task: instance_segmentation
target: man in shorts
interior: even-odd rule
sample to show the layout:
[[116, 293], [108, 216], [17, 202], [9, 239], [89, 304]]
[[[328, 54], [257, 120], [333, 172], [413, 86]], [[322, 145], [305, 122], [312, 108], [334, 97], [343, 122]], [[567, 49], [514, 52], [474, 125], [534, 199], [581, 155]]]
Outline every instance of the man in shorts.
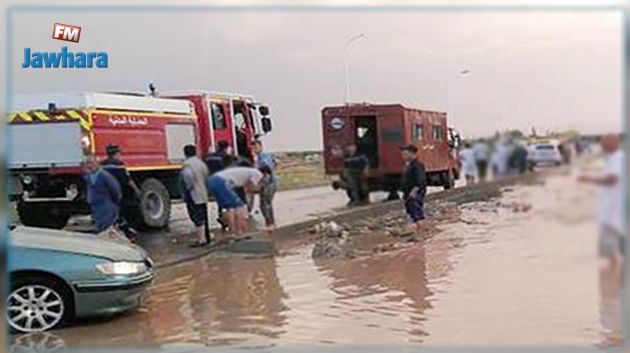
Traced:
[[402, 188], [406, 212], [409, 217], [415, 225], [415, 232], [420, 233], [422, 226], [422, 222], [425, 218], [424, 209], [424, 201], [426, 193], [426, 175], [424, 166], [417, 157], [417, 147], [413, 145], [405, 145], [400, 147], [402, 156], [405, 163], [405, 170], [403, 175]]
[[600, 227], [599, 250], [600, 256], [607, 258], [612, 266], [617, 266], [621, 265], [626, 249], [626, 235], [623, 230], [623, 208], [625, 195], [623, 185], [623, 168], [625, 160], [625, 154], [620, 147], [620, 139], [619, 135], [610, 134], [603, 137], [601, 143], [603, 151], [606, 155], [603, 170], [601, 174], [596, 176], [581, 175], [578, 181], [593, 184], [599, 186], [600, 190], [598, 206], [598, 210]]
[[237, 166], [233, 166], [216, 173], [207, 180], [207, 187], [214, 197], [218, 205], [218, 208], [223, 211], [223, 217], [229, 228], [236, 236], [241, 235], [246, 232], [247, 209], [245, 204], [236, 191], [237, 188], [243, 188], [245, 192], [252, 193], [258, 191], [262, 186], [266, 179], [262, 172], [255, 168]]
[[211, 242], [211, 238], [209, 230], [207, 205], [208, 199], [208, 193], [206, 187], [205, 180], [208, 175], [208, 170], [206, 165], [197, 155], [197, 148], [193, 145], [188, 145], [184, 147], [184, 154], [186, 158], [180, 174], [180, 186], [190, 219], [194, 224], [196, 228], [196, 242], [191, 245], [193, 247], [198, 247], [207, 245]]

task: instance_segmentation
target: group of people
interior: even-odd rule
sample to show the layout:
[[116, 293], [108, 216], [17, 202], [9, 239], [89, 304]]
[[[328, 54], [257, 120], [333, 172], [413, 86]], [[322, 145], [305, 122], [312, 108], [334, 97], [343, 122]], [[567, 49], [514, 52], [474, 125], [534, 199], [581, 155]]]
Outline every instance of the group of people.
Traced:
[[[427, 190], [427, 179], [425, 167], [418, 157], [418, 148], [414, 145], [402, 145], [400, 149], [405, 165], [405, 169], [402, 175], [401, 185], [406, 213], [413, 223], [417, 231], [420, 231], [422, 222], [425, 218], [424, 209], [424, 201]], [[344, 169], [341, 176], [341, 180], [333, 183], [334, 189], [341, 188], [345, 189], [349, 199], [349, 206], [361, 205], [369, 203], [369, 191], [366, 178], [366, 173], [369, 168], [369, 159], [357, 150], [357, 146], [353, 144], [348, 144], [345, 149]]]
[[276, 162], [272, 155], [263, 151], [262, 143], [257, 140], [253, 142], [254, 156], [254, 162], [246, 159], [240, 161], [234, 156], [230, 144], [226, 141], [219, 141], [214, 152], [207, 155], [203, 159], [199, 157], [196, 146], [188, 145], [184, 147], [185, 160], [180, 174], [179, 185], [190, 218], [196, 228], [196, 241], [191, 245], [195, 247], [204, 246], [214, 241], [210, 233], [208, 211], [207, 204], [210, 196], [214, 197], [219, 211], [219, 222], [226, 234], [230, 233], [238, 237], [246, 232], [249, 213], [253, 206], [254, 194], [260, 194], [260, 210], [265, 220], [266, 227], [269, 231], [275, 228], [275, 221], [272, 202], [277, 187], [274, 172]]
[[[178, 185], [190, 218], [196, 227], [196, 240], [191, 246], [204, 246], [213, 241], [210, 231], [207, 205], [211, 196], [215, 198], [219, 211], [219, 220], [224, 231], [239, 236], [246, 232], [248, 218], [253, 206], [254, 195], [258, 193], [260, 200], [260, 210], [265, 220], [266, 229], [275, 229], [275, 220], [273, 208], [273, 199], [277, 188], [274, 173], [276, 161], [272, 155], [264, 151], [261, 141], [257, 140], [252, 143], [253, 147], [253, 160], [245, 159], [239, 160], [233, 153], [231, 145], [226, 141], [219, 141], [214, 151], [200, 159], [196, 146], [192, 145], [185, 146], [183, 151], [185, 158], [180, 174]], [[121, 149], [115, 145], [107, 145], [106, 150], [107, 158], [100, 163], [93, 154], [86, 157], [84, 178], [87, 186], [87, 199], [95, 225], [95, 232], [100, 235], [119, 239], [127, 237], [134, 242], [136, 233], [131, 226], [128, 218], [139, 215], [138, 208], [141, 196], [141, 191], [132, 178], [121, 159]]]
[[487, 180], [490, 169], [494, 178], [499, 178], [506, 175], [513, 174], [524, 174], [528, 169], [528, 150], [526, 144], [522, 141], [514, 141], [510, 139], [498, 139], [492, 148], [488, 142], [482, 138], [477, 140], [474, 144], [470, 142], [465, 142], [463, 149], [459, 151], [459, 156], [461, 163], [461, 172], [466, 181], [466, 185], [472, 185], [477, 181], [482, 182]]

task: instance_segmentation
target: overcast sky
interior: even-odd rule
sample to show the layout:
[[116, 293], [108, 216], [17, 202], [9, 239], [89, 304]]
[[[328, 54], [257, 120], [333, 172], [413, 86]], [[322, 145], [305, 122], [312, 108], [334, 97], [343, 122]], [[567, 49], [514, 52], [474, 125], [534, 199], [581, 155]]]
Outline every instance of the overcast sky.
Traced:
[[[417, 11], [393, 12], [138, 12], [102, 12], [18, 12], [13, 14], [13, 93], [126, 90], [145, 91], [148, 81], [154, 81], [161, 91], [197, 88], [248, 93], [269, 104], [275, 121], [274, 131], [267, 139], [269, 148], [275, 150], [315, 149], [321, 147], [320, 112], [323, 106], [344, 102], [343, 44], [351, 36], [364, 32], [365, 37], [352, 45], [349, 51], [352, 101], [401, 102], [410, 106], [448, 112], [451, 122], [466, 136], [488, 135], [498, 129], [517, 128], [528, 131], [534, 126], [538, 131], [576, 129], [586, 132], [618, 131], [621, 125], [622, 83], [622, 25], [620, 13], [611, 12], [439, 12]], [[109, 69], [21, 69], [24, 46], [36, 51], [58, 51], [65, 43], [51, 39], [53, 21], [82, 26], [80, 44], [67, 44], [72, 51], [106, 51], [109, 56]], [[459, 73], [464, 69], [471, 71], [466, 76]]]

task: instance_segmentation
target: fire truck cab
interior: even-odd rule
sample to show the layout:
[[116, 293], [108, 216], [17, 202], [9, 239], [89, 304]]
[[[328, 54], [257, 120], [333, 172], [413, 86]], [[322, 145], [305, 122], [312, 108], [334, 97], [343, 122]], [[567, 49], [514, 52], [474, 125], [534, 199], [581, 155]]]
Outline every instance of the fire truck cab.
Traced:
[[344, 151], [346, 146], [353, 144], [357, 146], [358, 153], [366, 156], [369, 160], [369, 168], [367, 174], [367, 183], [370, 191], [382, 190], [390, 192], [390, 198], [396, 198], [405, 164], [398, 148], [404, 144], [412, 144], [418, 147], [418, 154], [426, 169], [429, 186], [443, 186], [446, 190], [452, 187], [459, 174], [459, 165], [457, 153], [458, 136], [454, 129], [448, 128], [446, 113], [408, 108], [400, 104], [373, 104], [363, 103], [338, 106], [325, 107], [322, 111], [322, 122], [325, 169], [328, 175], [342, 175], [344, 167]]
[[216, 92], [212, 91], [196, 90], [198, 91], [179, 91], [162, 93], [161, 96], [170, 98], [183, 99], [190, 101], [198, 118], [198, 148], [204, 154], [212, 151], [218, 141], [224, 140], [229, 142], [238, 157], [253, 160], [251, 144], [254, 140], [272, 130], [272, 123], [269, 117], [269, 111], [268, 107], [257, 102], [251, 96], [240, 94]]
[[177, 180], [183, 160], [183, 146], [194, 143], [204, 155], [217, 140], [230, 141], [238, 155], [251, 160], [250, 142], [271, 130], [268, 108], [254, 101], [252, 97], [204, 92], [179, 94], [166, 98], [133, 93], [103, 93], [87, 92], [13, 96], [12, 111], [9, 115], [9, 140], [10, 198], [16, 202], [21, 222], [25, 225], [55, 228], [63, 228], [71, 215], [89, 214], [85, 184], [82, 177], [82, 161], [87, 154], [94, 154], [99, 161], [106, 158], [106, 145], [117, 144], [122, 152], [121, 158], [141, 191], [137, 210], [124, 216], [137, 227], [164, 228], [170, 220], [171, 200], [180, 198]]

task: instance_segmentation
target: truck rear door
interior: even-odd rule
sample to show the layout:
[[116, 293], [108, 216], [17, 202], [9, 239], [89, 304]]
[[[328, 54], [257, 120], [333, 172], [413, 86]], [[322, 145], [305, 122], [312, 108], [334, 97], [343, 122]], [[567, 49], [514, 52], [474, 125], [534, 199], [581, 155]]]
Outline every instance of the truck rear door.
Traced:
[[344, 167], [344, 149], [348, 144], [355, 143], [354, 128], [354, 124], [351, 117], [343, 109], [337, 108], [324, 108], [322, 112], [322, 124], [325, 168], [327, 174], [337, 174], [341, 173]]

